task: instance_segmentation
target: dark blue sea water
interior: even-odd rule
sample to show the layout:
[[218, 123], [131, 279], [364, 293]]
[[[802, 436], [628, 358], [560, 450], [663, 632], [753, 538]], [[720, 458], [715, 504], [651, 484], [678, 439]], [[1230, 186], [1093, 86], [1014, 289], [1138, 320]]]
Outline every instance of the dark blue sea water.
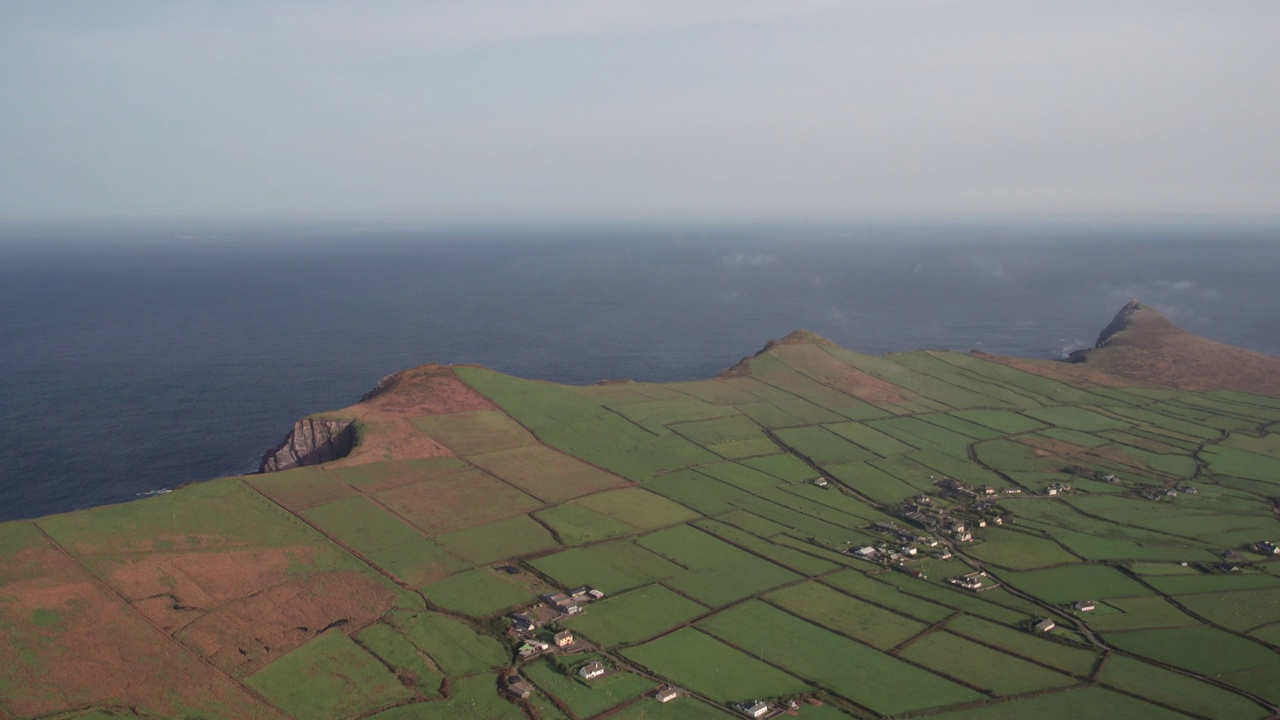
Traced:
[[1046, 359], [1091, 343], [1123, 303], [1136, 296], [1194, 333], [1280, 355], [1280, 231], [1252, 228], [937, 227], [885, 225], [848, 227], [504, 228], [453, 230], [268, 227], [3, 228], [0, 237], [0, 519], [28, 517], [124, 500], [178, 483], [252, 471], [262, 452], [279, 441], [299, 416], [352, 403], [386, 374], [427, 361], [483, 364], [511, 374], [574, 383], [605, 379], [672, 380], [708, 377], [796, 327], [815, 331], [849, 348], [875, 353], [923, 348], [972, 349]]

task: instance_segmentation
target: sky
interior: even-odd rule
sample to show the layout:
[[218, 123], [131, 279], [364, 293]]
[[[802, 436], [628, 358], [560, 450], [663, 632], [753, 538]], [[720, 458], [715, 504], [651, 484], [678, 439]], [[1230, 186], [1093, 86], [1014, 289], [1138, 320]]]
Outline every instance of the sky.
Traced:
[[499, 220], [838, 220], [868, 218], [1280, 217], [1280, 4], [1271, 0], [1077, 0], [1070, 2], [971, 0], [544, 0], [282, 1], [0, 0], [0, 220], [184, 219]]

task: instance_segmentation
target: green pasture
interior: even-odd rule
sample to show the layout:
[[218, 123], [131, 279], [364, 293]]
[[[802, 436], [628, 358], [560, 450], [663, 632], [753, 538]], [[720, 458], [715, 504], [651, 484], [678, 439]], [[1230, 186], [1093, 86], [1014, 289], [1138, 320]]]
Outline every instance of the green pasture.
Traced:
[[806, 683], [692, 628], [685, 628], [646, 644], [623, 650], [623, 656], [678, 685], [698, 692], [718, 702], [726, 703], [781, 696], [806, 692], [812, 688]]
[[1162, 596], [1146, 596], [1144, 597], [1112, 598], [1107, 600], [1104, 604], [1119, 612], [1107, 614], [1090, 615], [1085, 618], [1091, 627], [1102, 632], [1106, 632], [1181, 627], [1200, 625], [1199, 621], [1184, 613]]
[[790, 397], [783, 399], [736, 404], [735, 408], [762, 426], [770, 429], [813, 425], [848, 421], [847, 417], [816, 405], [802, 398]]
[[1022, 442], [1004, 439], [998, 439], [979, 443], [974, 446], [974, 450], [979, 460], [986, 465], [997, 470], [1007, 472], [1052, 472], [1062, 467], [1063, 459], [1055, 457], [1043, 457], [1036, 454], [1035, 448]]
[[1219, 448], [1228, 448], [1258, 455], [1268, 456], [1273, 459], [1280, 460], [1280, 433], [1268, 433], [1256, 435], [1233, 432], [1215, 446]]
[[421, 539], [369, 554], [367, 558], [376, 565], [392, 573], [409, 586], [418, 587], [424, 584], [467, 569], [470, 565], [447, 551], [429, 539]]
[[880, 432], [860, 422], [845, 422], [825, 426], [827, 430], [840, 436], [876, 455], [883, 457], [909, 452], [915, 448], [889, 435]]
[[[1093, 388], [1086, 390], [1068, 385], [1058, 380], [1018, 369], [996, 361], [969, 354], [949, 352], [945, 353], [931, 353], [934, 357], [990, 379], [1003, 386], [1034, 395], [1032, 399], [1051, 404], [1095, 404], [1101, 401], [1100, 392], [1106, 388]], [[1047, 366], [1052, 367], [1057, 363], [1047, 362]]]
[[1218, 429], [1191, 422], [1158, 412], [1149, 408], [1123, 407], [1109, 407], [1108, 411], [1113, 414], [1133, 420], [1137, 424], [1146, 424], [1163, 431], [1168, 431], [1205, 440], [1212, 440], [1222, 437], [1222, 432]]
[[788, 482], [800, 482], [814, 477], [814, 470], [798, 458], [788, 454], [779, 454], [741, 460], [740, 465], [766, 474]]
[[392, 619], [392, 624], [416, 647], [432, 659], [437, 667], [450, 676], [484, 672], [508, 662], [509, 649], [491, 636], [480, 634], [464, 623], [446, 615], [432, 612], [424, 612]]
[[573, 670], [561, 669], [547, 659], [524, 665], [522, 672], [543, 691], [559, 700], [578, 718], [592, 717], [638, 697], [642, 693], [653, 688], [655, 684], [651, 681], [629, 672], [622, 672], [592, 681], [582, 681]]
[[990, 428], [983, 425], [966, 420], [957, 416], [953, 413], [947, 414], [937, 414], [921, 415], [920, 419], [946, 429], [966, 436], [974, 440], [987, 440], [1002, 437], [1007, 433]]
[[1212, 445], [1205, 447], [1198, 456], [1208, 463], [1209, 470], [1216, 475], [1227, 475], [1280, 485], [1280, 459], [1235, 448]]
[[882, 650], [887, 650], [922, 632], [928, 625], [850, 596], [814, 581], [767, 593], [763, 599], [777, 606], [829, 629], [861, 641]]
[[1240, 632], [1245, 632], [1261, 626], [1280, 621], [1280, 586], [1264, 589], [1200, 594], [1181, 596], [1179, 601], [1193, 612], [1220, 626]]
[[707, 608], [656, 583], [590, 603], [586, 611], [563, 622], [563, 626], [585, 635], [601, 646], [627, 645], [641, 642], [705, 613]]
[[1015, 434], [1029, 432], [1045, 428], [1047, 424], [1020, 413], [1006, 410], [993, 410], [978, 409], [955, 411], [949, 414], [954, 417], [989, 428], [1003, 435]]
[[365, 714], [387, 704], [411, 699], [414, 695], [391, 671], [347, 636], [336, 630], [330, 630], [280, 658], [245, 679], [247, 685], [290, 714], [299, 717], [336, 720]]
[[687, 396], [677, 398], [623, 403], [606, 403], [607, 408], [652, 433], [662, 435], [670, 432], [668, 426], [672, 424], [726, 417], [740, 416], [734, 408], [718, 404], [713, 404]]
[[[731, 720], [737, 717], [722, 709], [691, 697], [683, 697], [666, 703], [661, 703], [650, 700], [642, 700], [634, 703], [609, 716], [611, 720]], [[805, 720], [824, 720], [821, 718], [813, 717]], [[843, 720], [839, 716], [830, 720]]]
[[505, 575], [486, 568], [475, 568], [425, 585], [420, 590], [429, 601], [442, 608], [474, 617], [483, 617], [531, 601], [535, 595], [529, 586], [506, 579]]
[[858, 369], [952, 408], [966, 408], [989, 407], [1000, 404], [987, 396], [943, 381], [912, 369], [896, 361], [911, 356], [905, 353], [882, 356], [865, 355], [840, 348], [825, 348], [832, 356]]
[[412, 682], [413, 686], [422, 694], [429, 697], [439, 697], [441, 684], [444, 675], [430, 663], [420, 651], [402, 635], [384, 623], [375, 623], [360, 631], [354, 638], [356, 642], [378, 658], [387, 666], [394, 669], [397, 674], [404, 681]]
[[1187, 676], [1121, 655], [1113, 655], [1107, 661], [1098, 677], [1102, 683], [1155, 701], [1174, 706], [1213, 720], [1248, 720], [1266, 717], [1269, 712], [1242, 696]]
[[364, 555], [368, 555], [397, 546], [421, 540], [422, 534], [365, 498], [358, 496], [313, 507], [302, 512], [303, 516], [315, 524], [327, 534]]
[[527, 720], [525, 713], [516, 705], [497, 693], [496, 681], [493, 675], [479, 675], [450, 680], [451, 695], [449, 699], [403, 705], [369, 716], [367, 720], [476, 720], [480, 718], [487, 720]]
[[497, 477], [546, 502], [556, 502], [623, 485], [623, 479], [542, 445], [526, 445], [467, 457], [470, 462]]
[[1063, 406], [1040, 408], [1027, 410], [1023, 413], [1056, 428], [1071, 430], [1088, 433], [1106, 430], [1128, 428], [1130, 423], [1096, 411], [1084, 406]]
[[670, 426], [671, 429], [693, 442], [724, 458], [740, 458], [777, 453], [779, 448], [770, 438], [766, 436], [760, 426], [750, 419], [740, 414], [728, 417], [690, 422], [684, 422]]
[[571, 501], [568, 505], [575, 505], [587, 508], [601, 515], [626, 524], [640, 531], [686, 522], [702, 516], [698, 513], [668, 499], [641, 488], [624, 488], [597, 493]]
[[1095, 448], [1109, 444], [1109, 439], [1096, 434], [1063, 428], [1050, 427], [1039, 431], [1029, 437], [1040, 436], [1086, 448]]
[[381, 503], [431, 536], [453, 530], [527, 512], [543, 505], [539, 500], [479, 470], [472, 470], [381, 491], [376, 496]]
[[832, 587], [894, 612], [929, 623], [939, 622], [954, 614], [954, 609], [932, 601], [909, 594], [892, 585], [873, 579], [860, 570], [848, 570], [822, 578], [822, 582]]
[[1042, 570], [1000, 573], [1000, 577], [1018, 588], [1047, 602], [1056, 604], [1088, 599], [1096, 600], [1117, 597], [1129, 597], [1151, 595], [1151, 590], [1113, 567], [1096, 564], [1078, 564]]
[[1225, 675], [1221, 679], [1235, 687], [1245, 690], [1265, 699], [1274, 704], [1280, 704], [1280, 666], [1274, 665], [1253, 668]]
[[685, 569], [629, 540], [616, 540], [611, 542], [580, 548], [569, 549], [531, 561], [532, 565], [565, 587], [589, 585], [608, 593], [614, 593], [683, 574]]
[[605, 515], [579, 504], [566, 503], [541, 510], [532, 514], [540, 521], [551, 528], [565, 545], [577, 545], [634, 533], [636, 528], [625, 522]]
[[758, 600], [754, 600], [733, 607], [697, 623], [700, 628], [761, 659], [787, 668], [793, 673], [881, 714], [895, 714], [982, 699], [978, 693], [815, 625]]
[[949, 454], [933, 449], [925, 449], [911, 453], [906, 457], [939, 473], [971, 484], [978, 487], [988, 485], [998, 488], [1006, 487], [1009, 483], [996, 474], [967, 458]]
[[[781, 525], [802, 536], [818, 538], [834, 546], [845, 546], [851, 542], [869, 540], [869, 535], [849, 528], [865, 525], [865, 521], [849, 520], [843, 525], [834, 524], [782, 505], [762, 497], [746, 497], [734, 502], [737, 507]], [[775, 497], [782, 502], [790, 504], [802, 500], [779, 492]]]
[[1078, 684], [1074, 678], [1045, 668], [945, 631], [929, 633], [913, 642], [897, 654], [943, 675], [955, 678], [971, 686], [975, 686], [998, 697], [1063, 687]]
[[1081, 718], [1124, 718], [1128, 720], [1186, 720], [1188, 716], [1103, 688], [1090, 687], [1081, 689], [1073, 689], [993, 704], [972, 709], [931, 715], [931, 720], [1026, 720], [1031, 717], [1037, 720], [1077, 720]]
[[927, 422], [917, 417], [900, 417], [867, 422], [871, 427], [919, 449], [932, 449], [960, 458], [967, 458], [969, 445], [973, 443], [973, 439], [961, 434]]
[[[785, 486], [780, 489], [784, 492], [800, 498], [808, 504], [815, 503], [847, 515], [872, 520], [887, 519], [889, 516], [857, 497], [844, 493], [840, 489], [831, 487], [821, 488], [809, 483]], [[775, 492], [771, 491], [764, 494], [772, 497]]]
[[787, 445], [819, 465], [837, 464], [875, 459], [876, 455], [846, 440], [821, 426], [775, 430], [778, 438]]
[[1154, 577], [1144, 579], [1160, 592], [1168, 595], [1189, 596], [1194, 594], [1267, 589], [1280, 587], [1280, 579], [1274, 575], [1256, 572], [1220, 573], [1205, 573], [1195, 575]]
[[787, 526], [766, 519], [758, 515], [742, 510], [735, 509], [729, 512], [718, 515], [715, 519], [764, 538], [771, 538], [788, 530]]
[[967, 548], [966, 553], [981, 560], [1015, 570], [1030, 570], [1068, 563], [1078, 562], [1078, 558], [1069, 553], [1056, 543], [1050, 540], [1014, 530], [995, 527], [990, 527], [978, 530], [978, 536], [981, 542]]
[[[741, 462], [725, 461], [699, 466], [697, 471], [749, 493], [756, 493], [773, 488], [787, 481], [756, 467], [749, 460]], [[807, 466], [800, 464], [805, 469], [807, 477], [812, 477], [816, 474]], [[791, 457], [789, 456], [770, 456], [774, 457]]]
[[753, 554], [764, 557], [803, 575], [816, 575], [840, 568], [836, 564], [807, 553], [771, 542], [732, 525], [715, 520], [707, 520], [696, 523], [696, 527], [711, 533], [735, 546], [742, 548]]
[[[273, 500], [293, 510], [299, 510], [357, 495], [350, 487], [319, 468], [305, 467], [278, 472], [252, 476], [243, 480]], [[171, 497], [174, 493], [148, 499], [152, 501]]]
[[1262, 645], [1208, 626], [1196, 626], [1188, 628], [1147, 630], [1108, 634], [1107, 638], [1110, 643], [1123, 650], [1198, 673], [1214, 676], [1265, 666], [1275, 666], [1280, 663], [1280, 655]]
[[[781, 506], [850, 530], [864, 528], [870, 521], [886, 519], [886, 516], [852, 497], [842, 495], [835, 488], [822, 491], [833, 498], [830, 502], [820, 502], [793, 491], [795, 487], [774, 489], [761, 493], [760, 497]], [[847, 502], [840, 503], [834, 498], [847, 497]]]
[[1028, 397], [1027, 393], [1013, 390], [989, 376], [972, 372], [961, 365], [945, 360], [943, 356], [953, 354], [943, 351], [922, 351], [918, 352], [894, 354], [893, 358], [895, 362], [953, 386], [987, 397], [986, 406], [1013, 407], [1018, 408], [1035, 407], [1044, 403], [1045, 399]]
[[436, 542], [444, 548], [473, 563], [484, 564], [546, 550], [558, 545], [545, 527], [527, 515], [519, 515], [437, 536]]
[[716, 515], [733, 509], [732, 501], [742, 497], [746, 493], [740, 489], [715, 479], [708, 475], [692, 470], [686, 470], [667, 474], [644, 483], [644, 488], [683, 505], [699, 513], [706, 515]]
[[687, 526], [679, 526], [638, 538], [636, 543], [689, 569], [687, 573], [669, 578], [666, 582], [669, 586], [712, 607], [720, 606], [782, 584], [799, 580], [799, 575], [730, 545], [709, 534]]
[[824, 467], [828, 474], [863, 495], [883, 504], [897, 504], [907, 497], [911, 497], [919, 493], [919, 489], [900, 480], [866, 463], [848, 463], [828, 466]]
[[983, 644], [1000, 648], [1010, 653], [1076, 676], [1089, 676], [1099, 659], [1098, 653], [1091, 649], [1050, 640], [1030, 633], [1022, 627], [1013, 627], [964, 614], [952, 619], [947, 626], [949, 631], [969, 638]]

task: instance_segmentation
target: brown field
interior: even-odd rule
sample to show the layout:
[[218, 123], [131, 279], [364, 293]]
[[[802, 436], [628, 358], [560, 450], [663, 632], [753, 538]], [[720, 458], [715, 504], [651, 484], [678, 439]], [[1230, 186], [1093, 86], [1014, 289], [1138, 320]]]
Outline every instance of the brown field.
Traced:
[[403, 486], [379, 493], [377, 497], [386, 506], [428, 534], [433, 535], [530, 511], [544, 505], [536, 499], [479, 470], [473, 470], [436, 479]]
[[524, 428], [505, 414], [497, 410], [459, 413], [447, 416], [425, 416], [412, 418], [412, 422], [417, 431], [428, 434], [457, 454], [466, 455], [490, 452], [514, 447], [538, 444], [536, 439]]
[[776, 354], [805, 375], [857, 398], [869, 402], [902, 402], [906, 400], [897, 386], [841, 362], [816, 344], [790, 344], [783, 340], [786, 347], [775, 350]]
[[0, 713], [15, 717], [40, 716], [88, 706], [135, 707], [165, 717], [185, 716], [195, 710], [221, 717], [282, 717], [244, 689], [184, 651], [60, 551], [47, 545], [23, 550], [0, 562], [0, 577], [21, 578], [6, 583], [0, 613], [0, 685]]
[[471, 466], [459, 458], [450, 456], [416, 460], [391, 461], [333, 468], [328, 470], [330, 474], [363, 492], [374, 493], [409, 484], [426, 480], [430, 480], [468, 470]]
[[468, 461], [545, 501], [558, 502], [597, 491], [630, 484], [628, 481], [541, 445], [530, 445], [476, 455], [468, 455]]
[[244, 677], [330, 627], [341, 627], [344, 632], [353, 632], [382, 616], [395, 602], [394, 592], [373, 577], [354, 571], [334, 571], [293, 579], [224, 604], [187, 625], [175, 637], [220, 669], [236, 677]]
[[458, 378], [452, 369], [446, 366], [430, 364], [397, 373], [387, 378], [362, 404], [377, 412], [405, 416], [435, 415], [482, 410], [496, 410], [497, 406]]
[[196, 552], [162, 553], [94, 558], [94, 571], [156, 625], [167, 632], [175, 632], [213, 608], [281, 582], [288, 578], [288, 569], [293, 562], [311, 563], [316, 548], [305, 546], [280, 548], [265, 548]]

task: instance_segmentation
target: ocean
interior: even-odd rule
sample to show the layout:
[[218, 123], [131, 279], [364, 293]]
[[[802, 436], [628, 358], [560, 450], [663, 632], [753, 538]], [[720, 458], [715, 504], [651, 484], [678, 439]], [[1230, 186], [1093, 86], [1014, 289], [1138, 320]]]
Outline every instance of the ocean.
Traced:
[[426, 362], [481, 364], [517, 376], [583, 384], [605, 379], [682, 380], [709, 377], [793, 329], [805, 328], [867, 354], [940, 347], [1048, 359], [1091, 344], [1121, 306], [1135, 296], [1190, 332], [1280, 356], [1280, 229], [1207, 226], [1168, 228], [1007, 225], [660, 226], [656, 225], [462, 228], [271, 226], [3, 227], [0, 235], [0, 520], [31, 517], [126, 500], [187, 482], [250, 472], [301, 416], [352, 404], [385, 374]]

